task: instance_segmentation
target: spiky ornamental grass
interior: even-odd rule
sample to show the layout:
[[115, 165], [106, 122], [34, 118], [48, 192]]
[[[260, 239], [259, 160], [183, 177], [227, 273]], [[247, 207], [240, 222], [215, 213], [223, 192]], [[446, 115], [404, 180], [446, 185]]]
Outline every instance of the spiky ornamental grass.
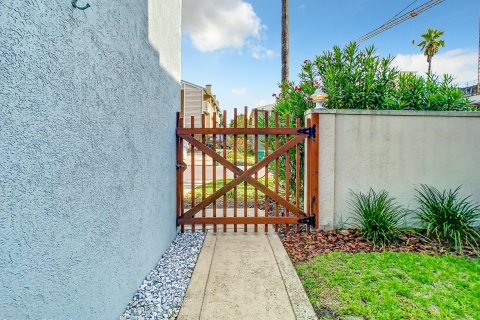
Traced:
[[384, 190], [377, 193], [370, 187], [368, 194], [351, 192], [353, 199], [349, 201], [354, 217], [353, 219], [355, 227], [360, 229], [361, 235], [372, 242], [375, 245], [385, 245], [397, 239], [400, 234], [400, 222], [405, 216], [404, 211], [401, 206], [396, 203], [394, 198], [390, 197], [388, 192]]
[[444, 241], [454, 245], [455, 249], [463, 254], [463, 248], [466, 244], [478, 252], [480, 237], [480, 233], [477, 228], [480, 221], [480, 204], [471, 202], [470, 197], [472, 196], [462, 197], [459, 194], [460, 186], [453, 190], [451, 189], [441, 192], [434, 187], [422, 184], [420, 189], [416, 189], [417, 193], [416, 197], [419, 207], [416, 211], [417, 217], [422, 227], [426, 228], [427, 235], [433, 235], [440, 241]]

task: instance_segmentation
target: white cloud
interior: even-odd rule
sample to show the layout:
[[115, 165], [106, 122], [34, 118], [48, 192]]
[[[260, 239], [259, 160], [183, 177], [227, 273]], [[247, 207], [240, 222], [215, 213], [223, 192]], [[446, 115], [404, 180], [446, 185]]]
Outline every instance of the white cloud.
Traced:
[[189, 35], [195, 48], [203, 52], [209, 52], [221, 49], [227, 48], [242, 49], [248, 38], [260, 39], [262, 31], [264, 27], [260, 19], [255, 12], [251, 4], [241, 0], [183, 0], [182, 19], [182, 26], [183, 32]]
[[[434, 56], [432, 62], [432, 72], [438, 75], [449, 74], [455, 78], [455, 82], [463, 82], [475, 80], [477, 76], [477, 53], [471, 50], [463, 49], [455, 49], [444, 52], [442, 52]], [[400, 71], [416, 71], [420, 74], [426, 74], [428, 66], [425, 56], [421, 53], [417, 54], [409, 55], [398, 54], [393, 61], [393, 65], [397, 66]]]
[[245, 96], [247, 93], [247, 89], [245, 88], [234, 88], [230, 90], [232, 94], [238, 97], [243, 96]]
[[254, 59], [259, 60], [267, 58], [272, 58], [276, 55], [275, 54], [272, 50], [266, 48], [258, 44], [253, 43], [249, 43], [248, 46], [250, 48], [252, 56]]

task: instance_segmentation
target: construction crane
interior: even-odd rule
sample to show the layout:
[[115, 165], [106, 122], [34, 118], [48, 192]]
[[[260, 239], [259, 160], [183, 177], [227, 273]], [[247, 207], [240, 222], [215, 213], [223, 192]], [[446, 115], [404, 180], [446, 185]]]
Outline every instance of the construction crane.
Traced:
[[[443, 2], [445, 0], [430, 0], [425, 3], [410, 11], [400, 16], [398, 14], [388, 21], [379, 27], [372, 31], [362, 36], [355, 41], [358, 43], [363, 42], [401, 23], [417, 16], [421, 13]], [[416, 0], [413, 2], [403, 10], [400, 13], [402, 12], [416, 2]]]

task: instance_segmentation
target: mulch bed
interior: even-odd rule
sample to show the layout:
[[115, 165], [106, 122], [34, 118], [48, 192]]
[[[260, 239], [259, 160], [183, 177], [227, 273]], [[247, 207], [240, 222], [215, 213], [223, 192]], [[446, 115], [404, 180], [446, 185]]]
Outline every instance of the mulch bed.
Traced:
[[[291, 259], [294, 263], [306, 261], [320, 254], [336, 251], [353, 253], [362, 252], [381, 252], [385, 251], [402, 252], [413, 252], [431, 254], [457, 254], [453, 249], [444, 246], [437, 241], [429, 239], [423, 234], [417, 231], [413, 230], [406, 231], [397, 242], [384, 247], [378, 246], [374, 246], [368, 241], [362, 238], [358, 230], [354, 229], [347, 229], [343, 230], [335, 230], [312, 232], [311, 233], [290, 231], [282, 237], [283, 243]], [[478, 258], [473, 249], [465, 246], [463, 255], [473, 258]]]

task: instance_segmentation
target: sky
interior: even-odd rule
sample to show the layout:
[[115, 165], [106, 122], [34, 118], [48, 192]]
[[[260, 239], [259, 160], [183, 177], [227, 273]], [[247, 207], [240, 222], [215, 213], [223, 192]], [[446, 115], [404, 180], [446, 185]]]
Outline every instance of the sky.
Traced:
[[[211, 83], [222, 108], [230, 114], [235, 106], [243, 110], [243, 106], [256, 107], [275, 102], [272, 93], [277, 93], [281, 75], [281, 0], [183, 0], [182, 27], [182, 79], [203, 86]], [[448, 73], [454, 76], [457, 82], [476, 82], [480, 7], [480, 0], [446, 0], [436, 6], [362, 43], [362, 46], [374, 44], [380, 56], [395, 56], [394, 63], [400, 70], [426, 72], [428, 63], [418, 47], [412, 44], [412, 40], [418, 41], [428, 27], [445, 31], [443, 38], [446, 44], [433, 59], [432, 70], [438, 74]], [[289, 0], [290, 10], [290, 80], [297, 81], [303, 60], [311, 60], [324, 51], [329, 50], [335, 45], [343, 46], [383, 24], [415, 0]], [[428, 1], [417, 0], [407, 11]]]

